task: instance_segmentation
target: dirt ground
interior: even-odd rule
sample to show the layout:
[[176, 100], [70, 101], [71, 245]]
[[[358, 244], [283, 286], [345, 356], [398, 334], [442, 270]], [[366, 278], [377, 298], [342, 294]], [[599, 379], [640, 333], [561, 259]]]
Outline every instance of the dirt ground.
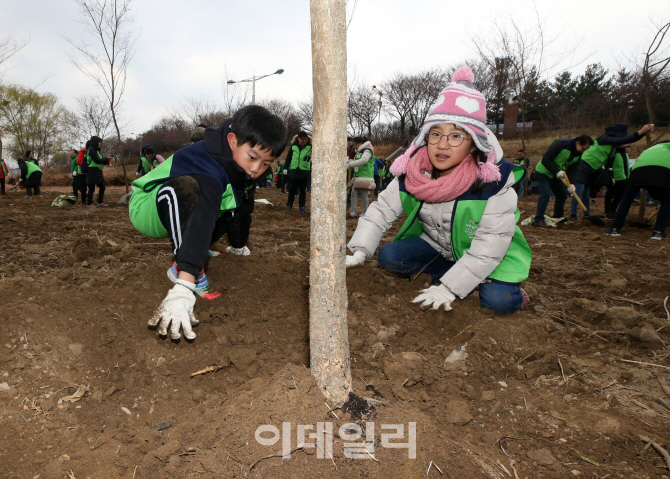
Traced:
[[[267, 198], [275, 206], [257, 205], [250, 240], [251, 257], [224, 255], [210, 259], [207, 271], [212, 285], [224, 293], [217, 301], [197, 301], [197, 339], [192, 343], [161, 340], [146, 322], [171, 285], [165, 275], [172, 260], [168, 241], [145, 239], [131, 227], [124, 204], [90, 210], [81, 207], [51, 208], [56, 190], [47, 190], [45, 199], [27, 201], [16, 192], [0, 198], [0, 324], [0, 476], [8, 478], [314, 478], [481, 478], [668, 478], [670, 474], [661, 455], [640, 436], [670, 448], [669, 390], [663, 391], [660, 380], [670, 381], [670, 329], [662, 301], [670, 294], [669, 242], [648, 240], [652, 231], [627, 227], [622, 238], [611, 238], [589, 223], [564, 224], [553, 230], [522, 227], [534, 254], [530, 277], [524, 285], [532, 305], [519, 313], [498, 317], [480, 307], [476, 291], [448, 312], [422, 311], [410, 302], [427, 281], [425, 275], [408, 282], [382, 272], [374, 261], [348, 271], [349, 327], [355, 393], [378, 400], [374, 411], [360, 418], [328, 407], [309, 374], [308, 305], [309, 214], [285, 210], [285, 196], [275, 189], [259, 190], [256, 198]], [[357, 427], [370, 445], [360, 458], [349, 458]], [[537, 196], [520, 199], [523, 219], [533, 214]], [[444, 364], [456, 346], [464, 347], [467, 358]], [[222, 369], [191, 378], [192, 373], [215, 364]], [[415, 449], [398, 446], [408, 442], [415, 423]], [[110, 188], [108, 198], [115, 201], [123, 190]], [[393, 424], [404, 427], [392, 440]], [[346, 220], [350, 235], [357, 222]], [[225, 239], [213, 248], [224, 251]]]

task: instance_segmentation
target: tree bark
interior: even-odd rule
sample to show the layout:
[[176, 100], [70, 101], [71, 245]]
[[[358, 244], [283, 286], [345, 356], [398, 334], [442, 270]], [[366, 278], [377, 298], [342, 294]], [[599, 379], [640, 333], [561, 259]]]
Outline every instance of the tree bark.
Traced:
[[314, 148], [311, 211], [310, 288], [310, 339], [311, 371], [324, 395], [337, 407], [347, 401], [352, 388], [347, 318], [347, 300], [345, 257], [346, 251], [346, 169], [345, 165], [347, 132], [346, 43], [346, 0], [310, 0], [314, 104], [313, 116], [314, 120], [313, 139]]

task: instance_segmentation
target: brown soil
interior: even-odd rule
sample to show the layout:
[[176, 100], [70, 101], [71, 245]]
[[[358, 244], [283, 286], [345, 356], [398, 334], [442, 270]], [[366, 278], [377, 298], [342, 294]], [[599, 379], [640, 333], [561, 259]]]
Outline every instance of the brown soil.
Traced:
[[[248, 258], [225, 254], [208, 262], [210, 283], [225, 293], [213, 302], [198, 301], [195, 312], [201, 321], [194, 343], [164, 341], [146, 323], [170, 286], [165, 274], [172, 260], [167, 241], [142, 238], [128, 221], [126, 205], [93, 210], [49, 207], [56, 191], [47, 191], [44, 200], [25, 201], [21, 193], [0, 197], [3, 245], [0, 256], [0, 384], [0, 449], [0, 476], [10, 478], [127, 478], [220, 477], [297, 478], [304, 477], [433, 478], [526, 477], [645, 478], [670, 476], [661, 456], [638, 437], [648, 436], [667, 448], [670, 443], [670, 411], [653, 398], [670, 401], [655, 375], [660, 372], [670, 382], [670, 327], [657, 331], [668, 323], [662, 301], [670, 294], [668, 242], [649, 241], [650, 231], [626, 227], [623, 237], [611, 238], [587, 222], [546, 229], [522, 227], [534, 253], [531, 276], [524, 286], [533, 301], [527, 310], [501, 317], [480, 308], [476, 291], [448, 312], [422, 311], [409, 302], [427, 281], [423, 275], [410, 282], [383, 273], [373, 261], [348, 272], [349, 324], [355, 393], [379, 400], [373, 412], [356, 421], [340, 410], [330, 411], [309, 372], [308, 309], [309, 215], [284, 209], [285, 197], [275, 189], [258, 191], [276, 206], [256, 206]], [[349, 459], [344, 456], [345, 422], [374, 423], [374, 458]], [[382, 424], [404, 424], [406, 438], [410, 423], [416, 423], [416, 459], [410, 459], [408, 450], [384, 447]], [[297, 425], [316, 426], [322, 422], [334, 432], [332, 447], [297, 447]], [[257, 427], [267, 424], [281, 430], [289, 422], [291, 458], [282, 460], [282, 441], [265, 447], [255, 440]], [[444, 366], [444, 360], [457, 345], [465, 346], [467, 359]], [[523, 219], [533, 213], [537, 196], [520, 200]], [[221, 370], [191, 378], [192, 373], [217, 363]], [[110, 189], [110, 200], [120, 197], [123, 189]], [[623, 360], [653, 363], [667, 368], [654, 368]], [[353, 232], [355, 220], [347, 219], [348, 231]], [[225, 249], [225, 240], [214, 248]]]

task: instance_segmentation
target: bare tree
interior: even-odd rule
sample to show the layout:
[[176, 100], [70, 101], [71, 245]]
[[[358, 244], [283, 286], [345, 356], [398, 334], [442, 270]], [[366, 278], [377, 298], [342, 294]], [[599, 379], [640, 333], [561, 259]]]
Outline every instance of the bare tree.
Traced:
[[[83, 19], [79, 21], [91, 35], [96, 37], [99, 44], [97, 49], [83, 41], [77, 43], [73, 40], [67, 40], [77, 50], [80, 60], [70, 54], [70, 59], [79, 70], [93, 80], [103, 92], [107, 100], [116, 132], [118, 144], [122, 143], [119, 119], [122, 97], [125, 90], [128, 65], [135, 53], [137, 38], [127, 31], [128, 24], [132, 21], [129, 7], [132, 0], [75, 0], [81, 10]], [[125, 164], [122, 157], [121, 162], [124, 174], [126, 194], [129, 190]]]
[[113, 121], [112, 116], [107, 103], [94, 95], [83, 95], [77, 98], [77, 106], [76, 116], [79, 133], [78, 139], [80, 143], [85, 143], [87, 139], [94, 135], [104, 139], [110, 135]]
[[544, 26], [537, 10], [534, 10], [534, 20], [528, 25], [524, 25], [511, 14], [505, 17], [498, 16], [491, 22], [491, 28], [487, 28], [485, 33], [480, 36], [471, 39], [482, 60], [493, 70], [500, 69], [500, 58], [507, 62], [509, 86], [516, 96], [520, 107], [522, 124], [521, 135], [522, 148], [525, 148], [525, 127], [528, 103], [527, 93], [531, 90], [530, 85], [537, 82], [538, 78], [545, 77], [548, 71], [563, 61], [569, 54], [565, 54], [554, 57], [549, 61], [545, 50], [555, 39], [547, 39]]
[[[28, 44], [28, 40], [18, 40], [11, 36], [6, 36], [0, 40], [0, 66], [24, 48]], [[1, 79], [1, 73], [0, 76]]]
[[372, 131], [373, 123], [379, 115], [379, 105], [378, 107], [379, 96], [376, 91], [366, 85], [351, 88], [348, 93], [348, 121], [353, 131], [354, 135], [362, 135], [367, 134], [368, 137], [372, 137]]
[[353, 392], [348, 338], [345, 254], [346, 230], [346, 198], [345, 177], [347, 106], [346, 57], [346, 0], [310, 0], [314, 104], [314, 131], [313, 140], [315, 153], [313, 190], [311, 210], [310, 287], [310, 337], [311, 371], [324, 395], [337, 406], [342, 406]]
[[[641, 79], [644, 90], [645, 100], [648, 117], [648, 122], [651, 124], [655, 123], [655, 108], [652, 99], [655, 84], [664, 73], [670, 63], [670, 22], [659, 27], [655, 26], [657, 30], [647, 50], [644, 55], [644, 61], [641, 70]], [[647, 147], [651, 146], [652, 142], [650, 133], [646, 134]]]
[[299, 102], [298, 105], [298, 117], [299, 117], [302, 129], [308, 131], [312, 131], [313, 127], [313, 111], [314, 101], [312, 96], [308, 100]]
[[382, 84], [381, 87], [385, 100], [383, 108], [388, 114], [399, 121], [399, 124], [401, 136], [405, 136], [407, 122], [410, 118], [411, 113], [415, 107], [417, 100], [412, 83], [413, 83], [411, 76], [400, 73], [396, 73], [387, 81]]

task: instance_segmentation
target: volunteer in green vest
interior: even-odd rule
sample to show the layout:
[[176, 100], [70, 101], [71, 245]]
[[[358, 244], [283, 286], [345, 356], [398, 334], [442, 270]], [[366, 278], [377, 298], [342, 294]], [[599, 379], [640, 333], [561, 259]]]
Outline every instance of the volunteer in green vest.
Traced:
[[[89, 147], [86, 156], [86, 160], [88, 165], [87, 176], [86, 180], [88, 189], [87, 194], [87, 208], [105, 207], [110, 206], [104, 202], [104, 197], [105, 187], [103, 171], [103, 165], [109, 165], [113, 159], [111, 156], [107, 157], [103, 157], [101, 150], [103, 140], [97, 136], [92, 136], [89, 142]], [[98, 206], [93, 201], [93, 196], [97, 185], [98, 189]]]
[[[570, 179], [575, 186], [575, 191], [590, 213], [590, 186], [601, 168], [605, 165], [609, 169], [613, 160], [616, 147], [636, 142], [643, 138], [646, 133], [653, 130], [654, 124], [649, 124], [633, 134], [628, 134], [628, 125], [624, 123], [618, 123], [605, 129], [605, 135], [596, 137], [594, 145], [585, 152], [579, 161], [575, 177]], [[576, 220], [578, 204], [574, 197], [571, 202], [570, 219]]]
[[422, 272], [431, 276], [433, 284], [413, 300], [424, 308], [451, 310], [457, 297], [463, 299], [479, 286], [480, 306], [492, 309], [497, 314], [510, 313], [526, 306], [530, 300], [520, 284], [528, 277], [531, 260], [531, 250], [516, 223], [519, 219], [518, 200], [514, 187], [523, 177], [523, 170], [502, 158], [502, 150], [494, 134], [486, 128], [486, 102], [484, 96], [473, 87], [474, 76], [469, 67], [461, 67], [453, 73], [452, 81], [439, 96], [419, 134], [405, 153], [394, 161], [391, 171], [396, 177], [359, 220], [356, 230], [347, 247], [354, 253], [346, 258], [347, 267], [359, 265], [373, 256], [385, 234], [397, 218], [404, 212], [407, 218], [394, 239], [379, 250], [378, 266], [403, 277], [409, 277]]
[[616, 237], [621, 236], [621, 231], [633, 200], [642, 188], [646, 189], [653, 198], [660, 201], [661, 205], [655, 222], [651, 239], [656, 240], [668, 239], [666, 228], [670, 220], [670, 140], [655, 145], [642, 152], [630, 169], [630, 175], [616, 214], [613, 225], [605, 234]]
[[6, 163], [5, 164], [5, 160], [0, 158], [0, 190], [2, 195], [5, 195], [5, 179], [10, 177], [9, 172], [9, 170]]
[[350, 217], [353, 218], [357, 217], [357, 209], [358, 197], [361, 196], [362, 207], [361, 216], [365, 215], [369, 205], [369, 192], [375, 190], [376, 186], [374, 180], [374, 166], [375, 160], [373, 147], [366, 137], [354, 137], [353, 141], [356, 152], [354, 159], [348, 162], [348, 168], [352, 168], [352, 172], [353, 184], [351, 188], [351, 204]]
[[605, 197], [605, 215], [607, 219], [613, 220], [618, 206], [620, 202], [628, 180], [629, 174], [629, 159], [625, 147], [616, 149], [611, 170], [613, 182], [613, 184], [607, 187]]
[[565, 203], [569, 192], [560, 177], [566, 177], [566, 170], [578, 162], [583, 152], [589, 149], [594, 143], [593, 139], [585, 134], [574, 139], [556, 140], [549, 147], [536, 167], [534, 177], [538, 185], [539, 195], [536, 215], [532, 226], [541, 227], [548, 227], [545, 221], [545, 214], [552, 192], [555, 197], [553, 218], [563, 218]]
[[527, 182], [528, 175], [528, 171], [530, 167], [530, 158], [526, 157], [524, 149], [519, 149], [516, 154], [517, 156], [511, 161], [515, 165], [524, 168], [524, 179], [517, 185], [515, 189], [517, 192], [519, 198], [523, 197], [526, 189], [525, 186]]
[[26, 153], [26, 157], [18, 160], [21, 173], [21, 186], [26, 188], [26, 199], [32, 199], [32, 191], [41, 198], [43, 198], [40, 190], [42, 174], [42, 171], [38, 165], [37, 159], [36, 161], [32, 150], [28, 150]]
[[306, 201], [306, 192], [310, 177], [312, 148], [311, 141], [306, 132], [300, 131], [293, 139], [292, 144], [288, 152], [286, 157], [284, 174], [288, 176], [288, 191], [287, 208], [292, 209], [295, 198], [296, 190], [299, 190], [299, 212], [304, 213], [308, 212], [305, 207]]
[[78, 167], [77, 162], [78, 154], [78, 150], [72, 148], [71, 152], [73, 155], [71, 158], [71, 170], [72, 186], [73, 196], [78, 199], [79, 186], [78, 188], [77, 173]]

